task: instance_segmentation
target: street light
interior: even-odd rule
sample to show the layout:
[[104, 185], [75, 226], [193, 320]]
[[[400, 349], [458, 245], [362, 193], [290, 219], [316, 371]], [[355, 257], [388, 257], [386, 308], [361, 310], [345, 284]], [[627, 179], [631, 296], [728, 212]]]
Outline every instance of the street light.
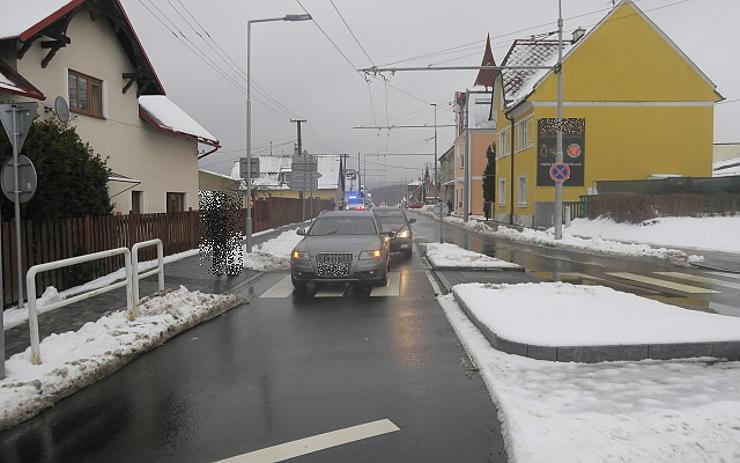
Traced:
[[246, 249], [247, 253], [251, 253], [252, 229], [252, 194], [251, 175], [252, 171], [251, 152], [251, 52], [250, 47], [251, 31], [251, 27], [253, 23], [285, 21], [292, 22], [313, 20], [310, 14], [292, 14], [281, 17], [252, 20], [247, 20], [246, 55], [246, 63], [247, 67], [246, 78], [247, 100], [246, 129], [246, 144], [248, 172], [246, 181], [247, 185], [247, 206], [246, 229]]

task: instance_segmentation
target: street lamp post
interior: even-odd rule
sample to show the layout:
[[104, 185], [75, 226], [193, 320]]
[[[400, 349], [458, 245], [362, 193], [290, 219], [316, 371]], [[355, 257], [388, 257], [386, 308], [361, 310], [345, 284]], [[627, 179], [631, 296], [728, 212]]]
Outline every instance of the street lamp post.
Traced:
[[248, 172], [246, 181], [247, 185], [247, 212], [245, 228], [246, 242], [246, 249], [247, 253], [251, 252], [252, 232], [252, 181], [251, 176], [252, 172], [251, 151], [251, 51], [250, 47], [251, 35], [251, 27], [253, 23], [285, 21], [293, 22], [310, 20], [313, 18], [308, 14], [294, 14], [281, 17], [252, 20], [247, 20], [246, 55], [246, 97], [247, 101], [246, 116], [246, 144]]

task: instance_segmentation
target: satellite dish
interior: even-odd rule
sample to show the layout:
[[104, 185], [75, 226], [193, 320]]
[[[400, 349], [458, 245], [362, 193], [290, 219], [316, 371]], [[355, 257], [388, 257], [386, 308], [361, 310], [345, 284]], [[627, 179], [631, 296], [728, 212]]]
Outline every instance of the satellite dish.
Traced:
[[65, 98], [61, 96], [57, 96], [54, 103], [55, 111], [57, 118], [63, 123], [67, 123], [70, 118], [70, 113], [68, 104], [65, 99]]

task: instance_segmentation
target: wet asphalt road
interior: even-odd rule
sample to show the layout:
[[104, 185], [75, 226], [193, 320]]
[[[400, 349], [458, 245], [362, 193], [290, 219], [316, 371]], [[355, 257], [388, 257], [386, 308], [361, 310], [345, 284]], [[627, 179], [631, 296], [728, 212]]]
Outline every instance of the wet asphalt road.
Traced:
[[[587, 254], [582, 252], [530, 245], [490, 237], [455, 226], [445, 224], [443, 232], [444, 241], [457, 244], [462, 247], [523, 265], [530, 277], [544, 280], [565, 281], [581, 284], [598, 284], [691, 309], [720, 313], [733, 316], [740, 316], [740, 295], [738, 275], [718, 277], [699, 268], [679, 267], [658, 259], [648, 258], [620, 258]], [[638, 281], [631, 281], [609, 275], [615, 272], [628, 272], [642, 277], [657, 278], [663, 282], [676, 283], [712, 290], [717, 293], [692, 294]], [[434, 242], [439, 240], [439, 221], [418, 213], [410, 213], [417, 221], [414, 225], [415, 237]], [[692, 277], [711, 278], [724, 283], [719, 285], [687, 279]], [[655, 272], [678, 272], [684, 276], [668, 277]]]
[[350, 426], [388, 418], [401, 430], [289, 460], [299, 462], [498, 462], [506, 459], [495, 408], [478, 373], [474, 371], [436, 300], [420, 259], [415, 256], [412, 260], [394, 259], [394, 271], [399, 271], [400, 296], [374, 297], [349, 291], [342, 297], [320, 298], [309, 296], [259, 297], [285, 279], [286, 273], [267, 274], [240, 293], [252, 302], [185, 333], [25, 423], [0, 434], [0, 460], [4, 462], [208, 462]]

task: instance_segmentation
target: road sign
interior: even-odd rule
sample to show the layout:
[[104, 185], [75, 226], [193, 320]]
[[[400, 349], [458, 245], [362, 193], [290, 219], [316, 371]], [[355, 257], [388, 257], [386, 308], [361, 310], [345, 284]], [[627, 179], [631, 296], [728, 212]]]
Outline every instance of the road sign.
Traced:
[[11, 145], [15, 147], [16, 152], [20, 152], [25, 141], [37, 110], [38, 104], [34, 102], [24, 103], [0, 104], [0, 122], [4, 128], [10, 140]]
[[251, 177], [252, 178], [256, 178], [260, 176], [260, 159], [257, 157], [251, 157], [251, 175], [249, 175], [248, 162], [248, 158], [243, 156], [240, 160], [240, 177], [243, 178]]
[[292, 158], [291, 170], [292, 172], [289, 181], [289, 188], [293, 191], [301, 191], [305, 192], [318, 190], [318, 179], [322, 176], [318, 171], [318, 160], [316, 156], [308, 154], [309, 155], [297, 155]]
[[557, 163], [553, 163], [549, 170], [549, 174], [552, 180], [556, 183], [563, 183], [569, 179], [571, 174], [571, 170], [569, 166], [562, 162]]
[[[20, 203], [28, 202], [35, 194], [37, 187], [37, 176], [35, 168], [30, 158], [19, 154], [18, 159], [19, 197]], [[9, 158], [3, 165], [0, 171], [0, 186], [5, 196], [11, 201], [15, 201], [15, 185], [13, 159]]]
[[580, 145], [577, 143], [573, 143], [568, 146], [568, 147], [566, 152], [569, 157], [573, 159], [576, 159], [580, 157], [582, 153], [582, 149]]

